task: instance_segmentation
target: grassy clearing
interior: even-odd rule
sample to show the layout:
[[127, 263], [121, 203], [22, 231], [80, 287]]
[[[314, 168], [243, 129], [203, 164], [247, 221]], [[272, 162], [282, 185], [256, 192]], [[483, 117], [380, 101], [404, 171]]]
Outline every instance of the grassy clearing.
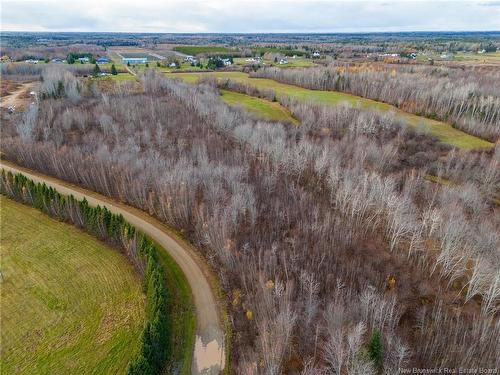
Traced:
[[125, 257], [115, 249], [111, 249], [94, 238], [70, 225], [52, 219], [37, 210], [20, 204], [1, 196], [1, 223], [2, 287], [0, 299], [2, 309], [1, 332], [2, 344], [1, 361], [2, 373], [8, 374], [25, 373], [67, 374], [84, 373], [88, 374], [123, 373], [130, 359], [135, 356], [144, 320], [145, 300], [140, 280]]
[[[266, 66], [274, 66], [282, 68], [291, 68], [306, 67], [310, 67], [315, 66], [315, 63], [310, 59], [298, 57], [294, 59], [292, 58], [288, 58], [288, 64], [281, 65], [278, 63], [268, 59], [263, 59], [262, 64]], [[240, 66], [251, 65], [252, 63], [247, 61], [246, 62], [247, 58], [234, 58], [234, 65]]]
[[165, 272], [170, 299], [170, 304], [169, 309], [171, 316], [172, 357], [165, 368], [164, 374], [176, 373], [176, 369], [180, 375], [189, 375], [191, 366], [196, 329], [196, 316], [191, 289], [182, 271], [168, 253], [160, 250], [157, 254]]
[[298, 121], [291, 115], [290, 111], [277, 102], [273, 102], [263, 99], [254, 97], [247, 95], [226, 90], [221, 90], [221, 96], [223, 101], [232, 106], [240, 106], [247, 111], [259, 118], [271, 121], [287, 122], [294, 124], [298, 124]]
[[453, 60], [458, 61], [463, 61], [488, 62], [495, 62], [500, 63], [500, 51], [496, 51], [498, 52], [492, 52], [480, 54], [478, 53], [458, 53], [453, 56]]
[[303, 51], [290, 49], [286, 48], [272, 47], [256, 47], [251, 49], [254, 54], [261, 55], [267, 53], [275, 53], [290, 56], [296, 55], [297, 56], [302, 56], [306, 53]]
[[206, 53], [214, 53], [229, 54], [235, 51], [226, 47], [216, 46], [189, 46], [177, 46], [173, 48], [173, 50], [187, 55], [194, 55]]
[[493, 147], [493, 143], [481, 139], [454, 128], [449, 124], [439, 121], [429, 119], [402, 111], [391, 105], [384, 103], [340, 92], [330, 91], [311, 90], [291, 85], [280, 83], [270, 79], [254, 78], [250, 78], [246, 73], [240, 72], [211, 72], [209, 73], [191, 73], [175, 74], [169, 75], [170, 77], [179, 78], [191, 83], [195, 83], [202, 74], [213, 76], [220, 78], [228, 78], [238, 82], [249, 84], [261, 89], [273, 89], [278, 95], [287, 95], [296, 99], [300, 100], [329, 105], [335, 105], [342, 102], [346, 102], [354, 106], [382, 111], [392, 112], [397, 116], [409, 124], [423, 129], [438, 137], [442, 142], [465, 150], [476, 149], [483, 149]]

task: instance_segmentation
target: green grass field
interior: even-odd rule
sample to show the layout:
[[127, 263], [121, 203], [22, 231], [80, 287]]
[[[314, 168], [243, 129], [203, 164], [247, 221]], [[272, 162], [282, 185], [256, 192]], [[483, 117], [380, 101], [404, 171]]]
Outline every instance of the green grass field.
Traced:
[[170, 374], [175, 372], [174, 369], [178, 369], [180, 375], [190, 375], [190, 371], [192, 359], [196, 328], [196, 316], [191, 289], [184, 274], [180, 268], [166, 251], [162, 251], [159, 246], [160, 251], [158, 251], [159, 259], [164, 269], [168, 288], [170, 295], [170, 304], [169, 309], [171, 316], [172, 355], [165, 368], [164, 374]]
[[289, 110], [277, 102], [272, 102], [264, 99], [258, 98], [243, 94], [226, 90], [221, 90], [221, 96], [223, 101], [232, 106], [240, 106], [244, 109], [258, 118], [261, 118], [265, 120], [286, 122], [294, 124], [298, 124], [297, 120], [293, 118]]
[[141, 281], [126, 258], [117, 250], [106, 246], [91, 236], [70, 225], [56, 221], [35, 209], [25, 206], [1, 196], [1, 296], [1, 366], [3, 374], [111, 374], [124, 373], [130, 359], [135, 356], [145, 316], [145, 299]]
[[255, 47], [251, 49], [254, 54], [275, 53], [277, 53], [288, 56], [294, 56], [292, 55], [301, 56], [305, 54], [305, 52], [303, 51], [284, 48], [274, 47]]
[[[311, 67], [315, 65], [312, 59], [302, 58], [303, 57], [298, 57], [294, 59], [292, 58], [288, 58], [288, 64], [279, 65], [281, 64], [276, 63], [272, 60], [264, 59], [262, 61], [265, 66], [273, 66], [283, 68], [288, 68]], [[234, 58], [234, 64], [237, 66], [244, 66], [252, 63], [247, 61], [246, 62], [247, 58]]]
[[480, 54], [478, 53], [458, 53], [454, 55], [453, 56], [453, 60], [458, 61], [470, 61], [483, 62], [487, 63], [490, 62], [494, 62], [499, 63], [500, 61], [500, 51], [496, 51], [498, 52], [492, 52]]
[[185, 45], [187, 46], [177, 46], [173, 48], [173, 50], [187, 55], [192, 55], [194, 56], [199, 54], [208, 53], [212, 53], [229, 54], [235, 50], [220, 46], [191, 46]]
[[194, 83], [198, 80], [201, 74], [213, 76], [219, 78], [227, 78], [239, 82], [251, 85], [261, 89], [273, 89], [278, 95], [286, 95], [296, 99], [316, 103], [330, 105], [334, 105], [345, 102], [358, 107], [392, 112], [412, 126], [421, 128], [436, 136], [444, 143], [452, 145], [459, 148], [468, 150], [473, 149], [483, 149], [493, 147], [493, 143], [481, 139], [454, 128], [449, 124], [419, 116], [402, 111], [391, 105], [341, 92], [313, 90], [302, 88], [297, 86], [280, 83], [270, 79], [254, 78], [250, 78], [246, 73], [240, 72], [212, 72], [208, 73], [197, 73], [167, 74], [168, 77], [181, 78], [187, 82]]

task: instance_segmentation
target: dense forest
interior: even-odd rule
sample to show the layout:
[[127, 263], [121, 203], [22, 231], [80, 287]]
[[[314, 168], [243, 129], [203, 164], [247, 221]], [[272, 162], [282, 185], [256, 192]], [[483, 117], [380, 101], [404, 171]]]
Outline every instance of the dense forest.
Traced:
[[[390, 115], [344, 106], [326, 107], [304, 103], [289, 103], [295, 116], [302, 121], [300, 127], [257, 121], [222, 103], [215, 84], [190, 85], [167, 79], [150, 70], [140, 77], [144, 91], [138, 91], [130, 84], [117, 85], [113, 92], [101, 92], [95, 85], [79, 83], [69, 70], [44, 71], [40, 102], [4, 125], [1, 146], [5, 159], [105, 194], [144, 210], [184, 233], [216, 269], [225, 294], [232, 327], [232, 370], [238, 374], [303, 373], [394, 374], [403, 366], [483, 368], [499, 366], [500, 325], [497, 318], [500, 293], [498, 189], [500, 178], [500, 148], [480, 153], [462, 153], [443, 146], [435, 139], [405, 125]], [[339, 89], [391, 102], [411, 111], [429, 110], [487, 138], [498, 136], [498, 98], [497, 86], [455, 73], [466, 88], [452, 95], [453, 81], [440, 73], [397, 70], [395, 84], [387, 88], [389, 71], [357, 73], [335, 67], [312, 70], [307, 79], [299, 70], [264, 70], [259, 75], [312, 88]], [[407, 81], [420, 88], [409, 92]], [[365, 86], [368, 79], [373, 80], [375, 89]], [[416, 75], [433, 78], [413, 79]]]

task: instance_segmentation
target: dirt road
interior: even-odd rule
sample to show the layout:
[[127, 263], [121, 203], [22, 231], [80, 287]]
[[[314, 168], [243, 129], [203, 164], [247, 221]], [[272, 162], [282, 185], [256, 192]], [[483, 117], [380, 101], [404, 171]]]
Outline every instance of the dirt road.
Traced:
[[0, 169], [13, 172], [19, 172], [36, 182], [43, 182], [65, 195], [72, 195], [78, 199], [86, 198], [90, 205], [98, 205], [105, 206], [113, 213], [122, 214], [127, 221], [138, 229], [152, 238], [166, 250], [178, 264], [184, 273], [192, 289], [197, 319], [197, 328], [192, 367], [192, 374], [219, 374], [223, 369], [225, 364], [224, 341], [224, 333], [219, 315], [219, 309], [209, 281], [210, 275], [200, 258], [188, 244], [178, 238], [167, 228], [157, 220], [141, 211], [105, 197], [101, 195], [64, 182], [15, 165], [4, 161], [0, 161]]
[[27, 91], [33, 89], [36, 83], [34, 82], [31, 82], [22, 84], [8, 95], [0, 98], [0, 108], [7, 108], [14, 105], [18, 109], [28, 103], [30, 99], [20, 97]]

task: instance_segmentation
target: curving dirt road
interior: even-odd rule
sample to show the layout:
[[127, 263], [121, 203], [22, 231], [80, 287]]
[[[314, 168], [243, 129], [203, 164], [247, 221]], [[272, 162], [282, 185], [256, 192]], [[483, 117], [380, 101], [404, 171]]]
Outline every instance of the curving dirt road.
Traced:
[[220, 374], [224, 368], [225, 363], [224, 342], [224, 333], [219, 316], [219, 308], [209, 282], [210, 274], [202, 261], [188, 244], [178, 238], [167, 228], [157, 220], [141, 211], [93, 192], [81, 188], [57, 179], [40, 174], [5, 161], [0, 161], [0, 169], [13, 172], [19, 172], [36, 182], [43, 182], [65, 195], [72, 195], [78, 199], [86, 198], [90, 205], [98, 205], [105, 206], [113, 213], [122, 214], [127, 221], [138, 229], [152, 238], [166, 250], [178, 264], [184, 273], [191, 287], [196, 309], [197, 323], [197, 331], [192, 366], [192, 374]]
[[8, 95], [0, 98], [0, 107], [5, 109], [10, 106], [14, 106], [19, 109], [24, 106], [29, 102], [30, 98], [22, 98], [22, 95], [29, 90], [33, 90], [36, 85], [36, 82], [27, 82], [29, 83], [20, 84], [18, 88], [17, 88]]

